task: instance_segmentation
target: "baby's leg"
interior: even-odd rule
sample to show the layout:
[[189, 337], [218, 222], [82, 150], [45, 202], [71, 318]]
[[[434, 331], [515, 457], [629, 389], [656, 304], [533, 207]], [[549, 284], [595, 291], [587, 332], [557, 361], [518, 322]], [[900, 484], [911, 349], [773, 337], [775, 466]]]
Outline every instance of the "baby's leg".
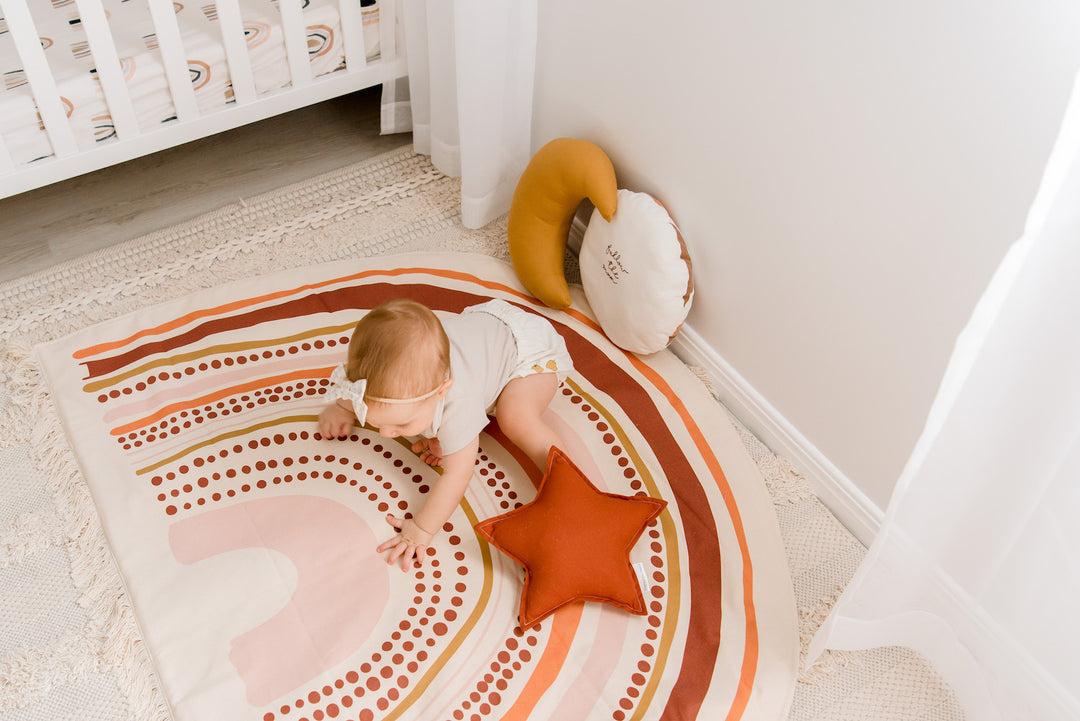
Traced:
[[553, 445], [560, 446], [561, 440], [553, 429], [542, 419], [542, 415], [549, 405], [558, 387], [558, 377], [553, 373], [542, 373], [516, 378], [510, 381], [502, 391], [497, 402], [495, 414], [502, 432], [516, 445], [529, 456], [541, 471], [545, 469], [549, 450]]

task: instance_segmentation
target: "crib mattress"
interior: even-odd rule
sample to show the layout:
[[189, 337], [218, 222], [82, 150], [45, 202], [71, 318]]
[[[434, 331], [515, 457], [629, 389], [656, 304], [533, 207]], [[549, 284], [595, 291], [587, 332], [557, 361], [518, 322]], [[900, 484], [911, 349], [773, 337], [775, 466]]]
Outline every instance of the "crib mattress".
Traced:
[[[95, 64], [74, 0], [31, 0], [31, 12], [80, 151], [117, 137], [96, 72]], [[103, 0], [140, 131], [148, 131], [158, 124], [175, 119], [176, 114], [146, 0]], [[215, 4], [174, 1], [195, 98], [202, 113], [214, 111], [234, 100]], [[0, 133], [16, 165], [27, 163], [53, 154], [13, 40], [4, 21], [0, 17], [0, 67], [4, 81], [0, 97]], [[261, 95], [290, 85], [290, 78], [277, 0], [241, 0], [240, 6], [256, 89]], [[344, 66], [344, 47], [337, 4], [331, 0], [305, 0], [303, 11], [313, 76], [323, 75]], [[363, 8], [365, 45], [369, 59], [378, 54], [377, 4]]]

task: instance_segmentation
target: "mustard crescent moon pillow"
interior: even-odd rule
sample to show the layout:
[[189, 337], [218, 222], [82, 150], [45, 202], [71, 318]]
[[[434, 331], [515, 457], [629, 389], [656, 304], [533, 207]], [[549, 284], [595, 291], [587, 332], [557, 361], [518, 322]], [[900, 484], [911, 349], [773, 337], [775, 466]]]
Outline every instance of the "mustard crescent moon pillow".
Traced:
[[533, 156], [519, 180], [512, 198], [507, 224], [507, 232], [510, 255], [515, 271], [522, 283], [533, 294], [551, 308], [566, 308], [572, 303], [564, 272], [564, 261], [569, 232], [577, 209], [583, 199], [588, 198], [606, 219], [615, 211], [617, 192], [615, 172], [611, 161], [599, 146], [584, 140], [564, 137], [555, 139], [545, 145]]
[[664, 206], [648, 194], [619, 189], [617, 197], [616, 209], [609, 223], [597, 212], [593, 213], [586, 228], [579, 256], [582, 285], [588, 301], [603, 330], [616, 345], [635, 353], [648, 354], [662, 350], [673, 340], [690, 310], [694, 292], [691, 261], [684, 241], [675, 223]]

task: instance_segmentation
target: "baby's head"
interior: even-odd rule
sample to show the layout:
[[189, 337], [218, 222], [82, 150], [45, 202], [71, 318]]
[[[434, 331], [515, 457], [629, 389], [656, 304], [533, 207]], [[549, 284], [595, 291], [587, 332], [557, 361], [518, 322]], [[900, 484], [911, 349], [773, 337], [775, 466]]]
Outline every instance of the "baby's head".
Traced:
[[389, 437], [419, 434], [430, 425], [439, 400], [451, 386], [449, 340], [438, 318], [425, 305], [406, 299], [394, 299], [374, 308], [357, 323], [350, 342], [345, 371], [349, 380], [366, 379], [367, 422]]

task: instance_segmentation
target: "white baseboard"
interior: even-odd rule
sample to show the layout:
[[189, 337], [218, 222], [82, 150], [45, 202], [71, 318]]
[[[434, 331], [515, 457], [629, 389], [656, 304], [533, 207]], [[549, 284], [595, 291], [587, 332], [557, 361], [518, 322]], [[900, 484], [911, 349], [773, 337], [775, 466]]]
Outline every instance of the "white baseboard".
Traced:
[[855, 537], [868, 546], [881, 526], [884, 514], [851, 480], [801, 433], [721, 356], [690, 327], [685, 324], [671, 346], [671, 350], [685, 362], [702, 368], [710, 377], [721, 402], [773, 452], [786, 458], [802, 473], [822, 502]]

